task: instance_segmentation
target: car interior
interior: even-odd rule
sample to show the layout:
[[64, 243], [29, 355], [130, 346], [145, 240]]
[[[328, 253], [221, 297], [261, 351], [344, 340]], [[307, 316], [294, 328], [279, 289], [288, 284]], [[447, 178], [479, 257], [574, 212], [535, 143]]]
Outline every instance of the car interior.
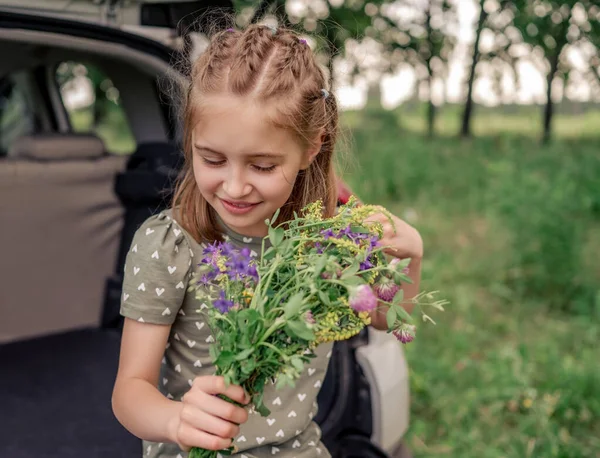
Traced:
[[[141, 443], [118, 423], [111, 410], [110, 398], [117, 367], [121, 324], [119, 313], [121, 275], [127, 251], [135, 230], [146, 218], [168, 206], [172, 185], [182, 161], [177, 144], [179, 132], [168, 88], [173, 50], [143, 36], [58, 20], [43, 24], [28, 15], [10, 14], [0, 20], [0, 214], [2, 219], [0, 269], [0, 456], [13, 458], [46, 457], [135, 457], [141, 454]], [[358, 349], [369, 341], [367, 332], [350, 341], [336, 345], [327, 378], [320, 395], [318, 420], [331, 455], [342, 457], [385, 457], [389, 455], [369, 440], [373, 431], [371, 394], [374, 386], [356, 362]], [[77, 74], [102, 74], [120, 107], [120, 141], [116, 143], [113, 132], [77, 114], [68, 84], [78, 84]], [[65, 68], [70, 69], [70, 80], [64, 81]]]

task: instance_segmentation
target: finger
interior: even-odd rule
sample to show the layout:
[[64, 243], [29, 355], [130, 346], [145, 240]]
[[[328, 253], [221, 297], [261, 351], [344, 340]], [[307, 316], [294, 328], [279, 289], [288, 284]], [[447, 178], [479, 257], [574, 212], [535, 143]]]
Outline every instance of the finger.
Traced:
[[199, 389], [205, 393], [215, 395], [222, 394], [241, 404], [246, 404], [248, 400], [243, 388], [237, 385], [232, 385], [226, 386], [224, 378], [220, 376], [205, 376], [203, 377], [199, 377], [194, 380], [193, 387]]
[[183, 450], [193, 447], [199, 447], [208, 450], [221, 450], [226, 449], [232, 445], [232, 439], [227, 439], [219, 437], [198, 429], [186, 423], [182, 423], [178, 432], [177, 442]]
[[205, 395], [203, 399], [196, 405], [207, 413], [221, 418], [225, 420], [239, 425], [245, 423], [248, 418], [248, 414], [246, 410], [242, 408], [215, 396]]
[[184, 422], [198, 429], [218, 437], [226, 439], [234, 438], [238, 434], [240, 429], [238, 425], [208, 413], [202, 409], [194, 405], [186, 404], [181, 411], [181, 417]]
[[379, 212], [378, 212], [368, 216], [365, 220], [368, 222], [380, 222], [382, 223], [389, 220], [383, 213]]

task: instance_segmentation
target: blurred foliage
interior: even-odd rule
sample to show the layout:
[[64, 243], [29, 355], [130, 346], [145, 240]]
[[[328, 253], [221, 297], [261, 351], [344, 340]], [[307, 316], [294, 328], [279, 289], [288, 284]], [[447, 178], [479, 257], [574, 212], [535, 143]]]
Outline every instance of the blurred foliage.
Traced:
[[[411, 372], [412, 414], [407, 441], [416, 457], [496, 458], [505, 457], [597, 457], [600, 450], [600, 371], [597, 354], [600, 329], [600, 189], [594, 182], [600, 174], [600, 140], [597, 136], [598, 112], [592, 111], [573, 120], [596, 134], [595, 138], [557, 138], [553, 144], [541, 148], [531, 130], [527, 136], [499, 130], [531, 117], [532, 107], [518, 107], [513, 114], [503, 114], [501, 108], [478, 114], [497, 120], [473, 125], [480, 138], [463, 142], [453, 137], [428, 140], [419, 135], [425, 127], [419, 109], [412, 111], [406, 106], [394, 111], [383, 111], [375, 103], [363, 111], [343, 113], [344, 126], [353, 133], [355, 167], [346, 169], [346, 178], [365, 201], [381, 203], [417, 227], [424, 237], [423, 287], [442, 289], [452, 302], [435, 327], [423, 326], [418, 339], [406, 348]], [[458, 108], [440, 118], [440, 132], [452, 132], [461, 121]]]
[[59, 86], [63, 99], [69, 99], [69, 93], [77, 93], [89, 99], [72, 106], [66, 105], [67, 112], [74, 132], [96, 134], [104, 141], [107, 151], [116, 154], [131, 154], [135, 149], [135, 140], [128, 123], [125, 112], [121, 105], [121, 101], [118, 89], [102, 70], [95, 65], [69, 61], [60, 64], [56, 71], [56, 80]]

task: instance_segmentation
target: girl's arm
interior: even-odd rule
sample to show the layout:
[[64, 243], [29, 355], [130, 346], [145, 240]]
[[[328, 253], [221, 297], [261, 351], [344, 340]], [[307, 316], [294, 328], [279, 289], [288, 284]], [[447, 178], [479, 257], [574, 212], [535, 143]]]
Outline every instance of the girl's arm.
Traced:
[[160, 442], [174, 442], [174, 431], [182, 406], [180, 402], [167, 399], [157, 388], [161, 362], [167, 342], [171, 326], [145, 323], [140, 323], [126, 317], [123, 331], [118, 371], [112, 397], [112, 405], [115, 416], [131, 433], [140, 438], [151, 441]]
[[247, 411], [216, 396], [222, 394], [241, 404], [246, 404], [250, 401], [241, 387], [234, 385], [226, 386], [223, 377], [213, 376], [200, 376], [195, 378], [189, 391], [183, 396], [182, 401], [168, 400], [157, 388], [161, 362], [171, 326], [143, 323], [127, 318], [123, 332], [120, 361], [112, 399], [113, 410], [118, 420], [133, 434], [139, 438], [155, 442], [168, 442], [175, 443], [185, 451], [195, 446], [211, 450], [225, 449], [231, 445], [233, 439], [239, 432], [239, 425], [247, 421], [248, 415]]

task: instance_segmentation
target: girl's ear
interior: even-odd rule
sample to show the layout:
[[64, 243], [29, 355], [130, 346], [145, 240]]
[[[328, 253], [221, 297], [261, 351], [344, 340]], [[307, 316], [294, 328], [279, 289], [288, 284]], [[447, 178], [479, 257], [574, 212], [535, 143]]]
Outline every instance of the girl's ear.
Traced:
[[312, 163], [321, 150], [323, 144], [324, 138], [324, 134], [320, 135], [318, 140], [306, 153], [305, 159], [301, 165], [301, 169], [304, 170], [308, 168]]

